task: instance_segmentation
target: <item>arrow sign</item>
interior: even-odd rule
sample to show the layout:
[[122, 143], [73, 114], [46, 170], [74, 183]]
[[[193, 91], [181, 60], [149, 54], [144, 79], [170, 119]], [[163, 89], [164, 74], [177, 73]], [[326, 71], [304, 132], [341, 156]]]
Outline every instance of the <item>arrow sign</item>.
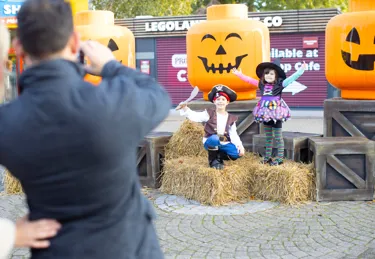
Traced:
[[298, 93], [301, 92], [307, 88], [306, 86], [296, 81], [293, 82], [283, 89], [283, 92], [291, 92], [293, 96], [294, 95]]

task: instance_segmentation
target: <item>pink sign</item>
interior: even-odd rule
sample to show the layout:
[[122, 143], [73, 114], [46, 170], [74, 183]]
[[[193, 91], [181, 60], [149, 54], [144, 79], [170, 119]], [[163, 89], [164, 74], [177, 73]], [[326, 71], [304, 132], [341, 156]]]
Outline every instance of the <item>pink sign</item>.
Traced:
[[141, 72], [148, 74], [150, 74], [150, 61], [148, 60], [141, 60], [140, 63], [140, 68]]

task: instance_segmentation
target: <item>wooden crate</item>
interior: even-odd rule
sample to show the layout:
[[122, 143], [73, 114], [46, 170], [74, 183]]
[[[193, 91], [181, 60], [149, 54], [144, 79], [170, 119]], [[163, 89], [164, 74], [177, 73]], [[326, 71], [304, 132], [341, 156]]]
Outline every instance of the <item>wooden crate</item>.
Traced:
[[[303, 162], [307, 163], [312, 162], [310, 157], [309, 160], [308, 139], [310, 137], [323, 137], [319, 134], [314, 134], [297, 132], [293, 132], [283, 131], [284, 147], [284, 156], [285, 158], [293, 160], [297, 162]], [[265, 134], [258, 134], [253, 136], [253, 152], [258, 153], [262, 156], [265, 157], [265, 152], [266, 138]], [[272, 156], [276, 158], [277, 154], [276, 141], [274, 141], [273, 144]]]
[[[231, 103], [227, 106], [227, 111], [231, 114], [238, 116], [238, 120], [236, 124], [238, 133], [243, 144], [246, 150], [251, 151], [253, 143], [253, 135], [261, 133], [260, 130], [260, 125], [254, 121], [254, 116], [253, 118], [252, 112], [258, 102], [258, 98], [254, 100], [238, 101]], [[188, 107], [195, 111], [204, 111], [205, 109], [214, 108], [215, 106], [214, 104], [208, 101], [202, 100], [204, 99], [200, 99], [195, 101], [188, 104]]]
[[165, 146], [169, 141], [173, 133], [171, 132], [153, 132], [148, 135], [145, 138], [140, 144], [138, 148], [137, 161], [137, 166], [140, 179], [142, 186], [146, 186], [152, 188], [159, 188], [161, 184], [160, 174], [163, 167], [163, 162], [165, 150]]
[[372, 140], [375, 140], [375, 100], [347, 100], [340, 98], [333, 98], [324, 101], [324, 137], [345, 137], [349, 136], [356, 137], [365, 137]]
[[343, 201], [366, 200], [373, 200], [374, 190], [374, 173], [375, 151], [375, 142], [363, 137], [330, 137], [316, 138], [314, 137], [309, 139], [309, 148], [313, 154], [316, 172], [317, 201]]

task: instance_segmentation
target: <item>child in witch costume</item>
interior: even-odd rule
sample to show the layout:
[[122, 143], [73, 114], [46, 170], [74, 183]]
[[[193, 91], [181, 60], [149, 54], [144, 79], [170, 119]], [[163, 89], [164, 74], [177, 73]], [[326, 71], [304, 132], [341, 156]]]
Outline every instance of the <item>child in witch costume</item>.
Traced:
[[[266, 135], [266, 152], [263, 163], [273, 165], [279, 165], [283, 163], [284, 153], [284, 143], [282, 135], [282, 123], [291, 118], [289, 107], [281, 97], [283, 89], [299, 78], [304, 72], [307, 66], [305, 63], [293, 74], [287, 78], [285, 73], [280, 66], [280, 59], [277, 59], [273, 62], [265, 62], [258, 65], [256, 69], [256, 73], [260, 80], [257, 80], [242, 74], [240, 70], [233, 69], [233, 73], [244, 81], [254, 85], [258, 85], [261, 94], [261, 98], [254, 109], [253, 113], [256, 122], [263, 123]], [[272, 153], [272, 146], [273, 140], [274, 138], [277, 144], [277, 158], [273, 162], [271, 157]]]
[[226, 109], [227, 105], [237, 99], [237, 94], [227, 86], [221, 85], [215, 85], [208, 95], [208, 99], [215, 104], [216, 109], [209, 109], [202, 112], [197, 112], [193, 111], [185, 104], [181, 104], [181, 109], [180, 114], [195, 122], [205, 122], [203, 142], [205, 149], [208, 150], [208, 158], [210, 168], [223, 169], [224, 167], [224, 160], [235, 160], [244, 155], [245, 150], [237, 132], [236, 123], [238, 117], [227, 112]]

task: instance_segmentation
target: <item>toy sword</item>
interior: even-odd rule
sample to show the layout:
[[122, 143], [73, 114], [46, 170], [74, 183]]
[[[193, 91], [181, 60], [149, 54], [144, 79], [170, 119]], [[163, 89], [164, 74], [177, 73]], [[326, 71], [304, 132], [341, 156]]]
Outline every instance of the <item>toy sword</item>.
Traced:
[[180, 103], [176, 108], [176, 110], [180, 110], [182, 107], [182, 105], [186, 104], [191, 101], [191, 100], [195, 98], [199, 91], [199, 89], [196, 85], [190, 95], [190, 97], [186, 100]]

